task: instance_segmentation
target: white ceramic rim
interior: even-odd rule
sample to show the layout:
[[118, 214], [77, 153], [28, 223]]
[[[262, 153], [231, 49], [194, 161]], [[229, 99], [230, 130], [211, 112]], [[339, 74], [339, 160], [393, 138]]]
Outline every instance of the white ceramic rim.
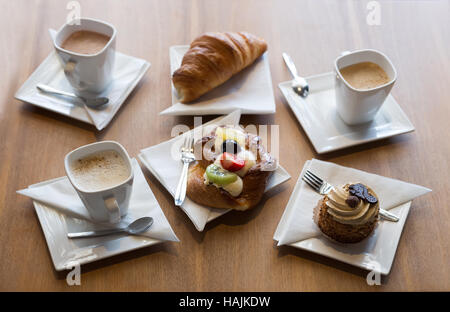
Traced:
[[[363, 93], [381, 89], [392, 84], [394, 84], [397, 79], [397, 73], [396, 69], [390, 59], [385, 54], [380, 51], [373, 49], [363, 49], [359, 50], [349, 51], [349, 53], [344, 54], [336, 58], [334, 63], [335, 71], [336, 73], [339, 77], [345, 84], [348, 87], [352, 90], [358, 92]], [[363, 52], [367, 52], [367, 51], [376, 53], [380, 55], [385, 58], [391, 67], [394, 73], [394, 77], [387, 83], [370, 89], [357, 89], [352, 87], [342, 76], [339, 69], [337, 64], [339, 60], [352, 54], [360, 53]]]
[[54, 47], [59, 51], [65, 52], [65, 53], [85, 58], [89, 58], [97, 56], [104, 52], [111, 44], [114, 40], [117, 32], [115, 27], [111, 24], [97, 19], [89, 18], [80, 18], [78, 19], [74, 19], [77, 21], [81, 21], [85, 20], [102, 24], [106, 26], [111, 28], [113, 32], [107, 44], [98, 52], [94, 54], [83, 54], [68, 50], [64, 49], [58, 45], [56, 43], [56, 39], [57, 37], [64, 28], [67, 27], [74, 26], [67, 23], [63, 24], [56, 33], [53, 42]]

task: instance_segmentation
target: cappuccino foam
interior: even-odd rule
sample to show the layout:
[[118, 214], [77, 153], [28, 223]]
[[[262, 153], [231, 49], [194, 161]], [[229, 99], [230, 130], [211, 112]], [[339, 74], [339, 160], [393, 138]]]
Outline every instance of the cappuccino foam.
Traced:
[[361, 62], [345, 67], [340, 70], [342, 76], [353, 88], [365, 90], [375, 88], [381, 85], [388, 83], [390, 79], [386, 72], [377, 64], [370, 62]]
[[88, 55], [95, 54], [101, 51], [106, 45], [109, 41], [111, 37], [95, 32], [82, 30], [73, 33], [62, 43], [61, 48], [78, 53]]
[[83, 190], [88, 191], [96, 191], [107, 188], [113, 187], [125, 181], [130, 175], [130, 171], [126, 162], [120, 154], [113, 150], [108, 150], [106, 151], [102, 151], [73, 161], [70, 167], [71, 174], [76, 185]]

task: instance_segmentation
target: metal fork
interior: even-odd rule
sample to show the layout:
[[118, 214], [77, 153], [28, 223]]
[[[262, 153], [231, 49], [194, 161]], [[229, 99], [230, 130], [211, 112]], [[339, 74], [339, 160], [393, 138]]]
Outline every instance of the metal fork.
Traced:
[[174, 199], [176, 206], [180, 206], [184, 201], [186, 194], [187, 180], [188, 170], [189, 164], [195, 160], [195, 157], [193, 153], [193, 143], [194, 139], [187, 135], [186, 134], [183, 145], [181, 149], [181, 155], [182, 155], [181, 159], [183, 163], [183, 167], [179, 182], [178, 183]]
[[[302, 180], [304, 181], [310, 186], [317, 192], [322, 195], [325, 195], [329, 193], [334, 187], [310, 171], [310, 170], [306, 170], [305, 174], [302, 176]], [[399, 218], [395, 215], [383, 209], [380, 209], [379, 213], [381, 217], [389, 221], [395, 222], [399, 221]]]

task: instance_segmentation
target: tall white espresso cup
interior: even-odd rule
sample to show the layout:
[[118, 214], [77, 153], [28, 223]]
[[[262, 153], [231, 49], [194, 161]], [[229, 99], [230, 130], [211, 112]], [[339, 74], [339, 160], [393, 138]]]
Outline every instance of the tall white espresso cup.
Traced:
[[[76, 93], [81, 96], [87, 97], [94, 96], [104, 91], [112, 80], [112, 74], [115, 56], [116, 29], [110, 24], [102, 21], [89, 18], [81, 18], [74, 21], [70, 24], [64, 24], [56, 33], [52, 35], [54, 47], [58, 55], [66, 77]], [[65, 40], [73, 33], [82, 30], [96, 32], [110, 37], [110, 39], [103, 49], [97, 53], [88, 55], [78, 53], [64, 49], [61, 46]]]
[[[112, 141], [103, 141], [80, 147], [67, 154], [65, 158], [65, 168], [67, 176], [94, 221], [104, 223], [116, 223], [120, 222], [122, 216], [127, 214], [134, 176], [130, 159], [125, 149], [119, 143]], [[71, 172], [71, 164], [81, 158], [104, 151], [109, 151], [111, 150], [116, 151], [125, 161], [129, 171], [129, 177], [117, 185], [103, 189], [97, 190], [91, 190], [83, 188], [78, 185]]]
[[[334, 67], [335, 73], [335, 86], [336, 108], [338, 113], [345, 123], [349, 125], [353, 125], [365, 123], [373, 120], [379, 110], [390, 92], [397, 78], [397, 73], [392, 63], [386, 55], [376, 50], [367, 49], [365, 50], [359, 50], [351, 52], [343, 52], [335, 61]], [[354, 89], [342, 76], [339, 70], [345, 67], [351, 65], [363, 62], [371, 62], [380, 66], [386, 73], [390, 79], [388, 83], [379, 86], [371, 89]]]

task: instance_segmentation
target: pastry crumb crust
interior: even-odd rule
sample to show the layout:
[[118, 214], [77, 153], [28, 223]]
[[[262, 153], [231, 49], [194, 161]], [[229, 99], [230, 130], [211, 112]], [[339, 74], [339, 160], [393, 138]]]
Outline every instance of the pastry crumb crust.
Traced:
[[[326, 204], [328, 198], [325, 194], [324, 198], [320, 199], [316, 208], [315, 209], [315, 217], [314, 219], [322, 232], [328, 237], [338, 242], [345, 243], [357, 243], [368, 237], [373, 231], [377, 224], [378, 220], [378, 210], [375, 218], [371, 221], [361, 225], [355, 225], [343, 224], [336, 221], [327, 211], [328, 207]], [[377, 210], [379, 209], [377, 206]]]

